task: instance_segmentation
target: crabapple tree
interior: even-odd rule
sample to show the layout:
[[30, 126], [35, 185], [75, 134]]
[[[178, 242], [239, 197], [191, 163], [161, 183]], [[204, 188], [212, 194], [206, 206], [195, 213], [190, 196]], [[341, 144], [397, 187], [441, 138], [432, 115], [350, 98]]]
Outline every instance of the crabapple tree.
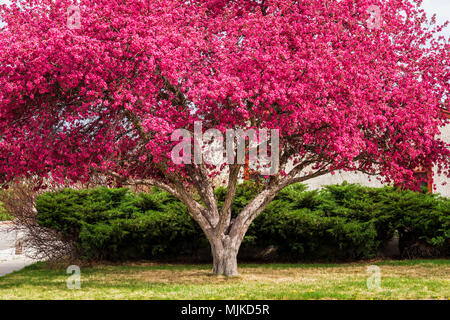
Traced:
[[[413, 183], [413, 168], [435, 165], [444, 175], [449, 175], [449, 145], [438, 138], [440, 128], [448, 123], [440, 113], [440, 108], [449, 103], [449, 40], [436, 35], [445, 27], [436, 25], [433, 18], [427, 18], [418, 1], [404, 0], [83, 0], [14, 0], [0, 8], [0, 176], [1, 183], [32, 176], [53, 181], [84, 182], [93, 174], [99, 174], [123, 185], [139, 184], [160, 187], [180, 199], [203, 230], [211, 245], [214, 274], [237, 275], [237, 254], [248, 227], [283, 187], [339, 170], [360, 172], [379, 177], [385, 183]], [[198, 161], [174, 162], [171, 156], [174, 146], [173, 131], [183, 129], [194, 134], [196, 123], [201, 123], [203, 131], [215, 129], [224, 134], [229, 129], [278, 131], [279, 170], [263, 179], [260, 193], [232, 220], [231, 209], [244, 164], [238, 161], [214, 164]], [[219, 205], [214, 192], [216, 179], [222, 179], [227, 187], [225, 200]]]

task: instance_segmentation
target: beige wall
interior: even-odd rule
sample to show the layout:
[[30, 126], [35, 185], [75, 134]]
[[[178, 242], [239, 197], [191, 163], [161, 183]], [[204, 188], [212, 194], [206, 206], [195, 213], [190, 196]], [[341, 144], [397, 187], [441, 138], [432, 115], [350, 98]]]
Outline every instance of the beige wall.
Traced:
[[[370, 177], [361, 173], [338, 172], [333, 175], [330, 174], [310, 180], [306, 182], [310, 189], [319, 189], [324, 185], [335, 184], [339, 184], [345, 181], [352, 183], [360, 183], [361, 185], [373, 187], [379, 187], [383, 185], [374, 177]], [[436, 190], [433, 190], [434, 193], [439, 193], [444, 196], [450, 197], [450, 180], [446, 177], [442, 175], [437, 175], [435, 169], [434, 180]], [[441, 138], [446, 141], [450, 143], [450, 125], [447, 125], [442, 131]], [[448, 185], [443, 185], [441, 184], [448, 181]]]
[[358, 183], [365, 186], [374, 187], [380, 187], [383, 185], [374, 177], [370, 177], [367, 175], [361, 173], [349, 172], [337, 172], [333, 175], [329, 174], [316, 178], [309, 180], [305, 183], [311, 189], [319, 189], [325, 185], [336, 184], [340, 184], [345, 181], [352, 183]]
[[[450, 179], [442, 175], [437, 175], [436, 170], [435, 168], [434, 171], [434, 183], [437, 190], [433, 191], [447, 197], [450, 197]], [[441, 135], [441, 139], [449, 143], [450, 143], [450, 125], [448, 125], [442, 129]], [[446, 182], [449, 184], [445, 185], [441, 185]]]

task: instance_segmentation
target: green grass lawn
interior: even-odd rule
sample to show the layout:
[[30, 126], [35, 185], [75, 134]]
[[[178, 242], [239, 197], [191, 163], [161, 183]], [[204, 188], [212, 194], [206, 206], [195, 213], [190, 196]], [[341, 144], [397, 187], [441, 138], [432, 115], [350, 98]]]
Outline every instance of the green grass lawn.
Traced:
[[[218, 277], [211, 275], [211, 265], [177, 265], [146, 263], [129, 263], [121, 265], [101, 265], [81, 267], [81, 290], [67, 290], [66, 281], [69, 276], [66, 272], [67, 265], [51, 266], [44, 263], [39, 263], [0, 278], [0, 299], [223, 299], [446, 299], [450, 299], [450, 260], [414, 260], [412, 261], [379, 261], [368, 263], [328, 264], [240, 264], [240, 276], [235, 278]], [[366, 268], [370, 265], [378, 265], [381, 271], [381, 288], [369, 290], [366, 282], [369, 275]]]

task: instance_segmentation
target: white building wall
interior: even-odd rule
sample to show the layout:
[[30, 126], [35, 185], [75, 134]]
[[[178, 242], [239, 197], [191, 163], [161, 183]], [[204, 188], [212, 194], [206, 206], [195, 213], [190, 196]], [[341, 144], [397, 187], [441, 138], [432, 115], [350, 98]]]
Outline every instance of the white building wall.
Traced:
[[[439, 175], [438, 176], [437, 171], [435, 167], [433, 174], [433, 178], [436, 189], [437, 190], [433, 190], [433, 192], [438, 193], [446, 197], [450, 197], [450, 179], [443, 175]], [[450, 125], [448, 125], [442, 129], [440, 138], [445, 141], [449, 143], [450, 143]], [[448, 185], [443, 185], [446, 181]]]
[[[325, 185], [336, 184], [340, 184], [345, 181], [352, 183], [358, 183], [365, 186], [372, 187], [381, 187], [382, 185], [376, 178], [361, 173], [347, 172], [337, 172], [333, 175], [329, 174], [316, 178], [309, 180], [304, 183], [311, 189], [319, 189]], [[437, 190], [433, 190], [434, 193], [438, 193], [446, 197], [450, 197], [450, 180], [446, 176], [442, 175], [437, 175], [435, 168], [433, 178], [436, 189]], [[441, 139], [442, 139], [450, 144], [450, 125], [448, 125], [442, 129]], [[449, 183], [447, 185], [443, 185], [444, 181]]]
[[362, 173], [354, 172], [348, 172], [338, 171], [334, 175], [330, 174], [325, 175], [306, 181], [305, 184], [308, 185], [309, 189], [319, 189], [325, 185], [340, 184], [346, 181], [349, 183], [358, 183], [365, 186], [372, 187], [381, 187], [383, 186], [375, 177], [366, 175]]

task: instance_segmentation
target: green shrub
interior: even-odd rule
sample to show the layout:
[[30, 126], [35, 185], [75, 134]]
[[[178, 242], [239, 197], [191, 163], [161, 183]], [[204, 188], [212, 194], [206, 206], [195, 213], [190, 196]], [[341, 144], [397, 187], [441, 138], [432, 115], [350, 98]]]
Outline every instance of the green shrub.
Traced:
[[[450, 200], [439, 196], [398, 190], [392, 187], [371, 188], [346, 183], [326, 187], [320, 191], [307, 191], [304, 185], [298, 184], [290, 186], [281, 191], [251, 226], [243, 242], [242, 250], [276, 246], [281, 260], [350, 260], [373, 257], [378, 253], [380, 246], [390, 240], [395, 232], [399, 233], [401, 253], [405, 257], [450, 256]], [[65, 189], [58, 192], [41, 195], [37, 200], [38, 221], [43, 226], [58, 230], [66, 239], [75, 243], [81, 257], [88, 259], [122, 260], [127, 259], [157, 259], [199, 255], [199, 251], [209, 254], [209, 245], [201, 230], [188, 214], [185, 206], [171, 195], [154, 188], [151, 193], [137, 195], [124, 188], [118, 189], [98, 188], [86, 190]], [[234, 217], [259, 191], [259, 186], [247, 183], [238, 186], [231, 213]], [[225, 199], [226, 188], [217, 188], [216, 194], [220, 207]]]
[[3, 204], [4, 203], [0, 202], [0, 221], [8, 221], [13, 219], [13, 217], [7, 213], [3, 206]]
[[346, 217], [354, 221], [373, 222], [377, 233], [376, 239], [381, 243], [390, 240], [396, 230], [399, 234], [400, 250], [404, 257], [419, 257], [448, 256], [450, 247], [450, 200], [437, 195], [408, 191], [400, 191], [393, 187], [369, 188], [358, 185], [344, 183], [343, 185], [326, 187], [322, 193], [325, 201], [318, 209], [328, 216]]
[[150, 259], [183, 254], [189, 254], [207, 244], [200, 229], [188, 214], [184, 205], [169, 194], [155, 189], [153, 193], [135, 195], [125, 188], [119, 189], [98, 188], [86, 190], [77, 190], [65, 189], [56, 193], [47, 193], [39, 197], [37, 201], [38, 219], [40, 225], [60, 231], [66, 239], [74, 242], [81, 257], [88, 259], [95, 259], [118, 260], [146, 258]]
[[282, 255], [294, 260], [305, 259], [309, 260], [320, 259], [326, 260], [368, 258], [375, 255], [380, 242], [377, 238], [377, 234], [374, 222], [355, 219], [349, 216], [333, 214], [331, 210], [340, 211], [345, 210], [337, 204], [332, 208], [326, 190], [320, 191], [306, 191], [306, 187], [300, 184], [287, 187], [273, 200], [262, 214], [258, 217], [250, 228], [248, 233], [251, 237], [253, 244], [259, 246], [276, 245]]

